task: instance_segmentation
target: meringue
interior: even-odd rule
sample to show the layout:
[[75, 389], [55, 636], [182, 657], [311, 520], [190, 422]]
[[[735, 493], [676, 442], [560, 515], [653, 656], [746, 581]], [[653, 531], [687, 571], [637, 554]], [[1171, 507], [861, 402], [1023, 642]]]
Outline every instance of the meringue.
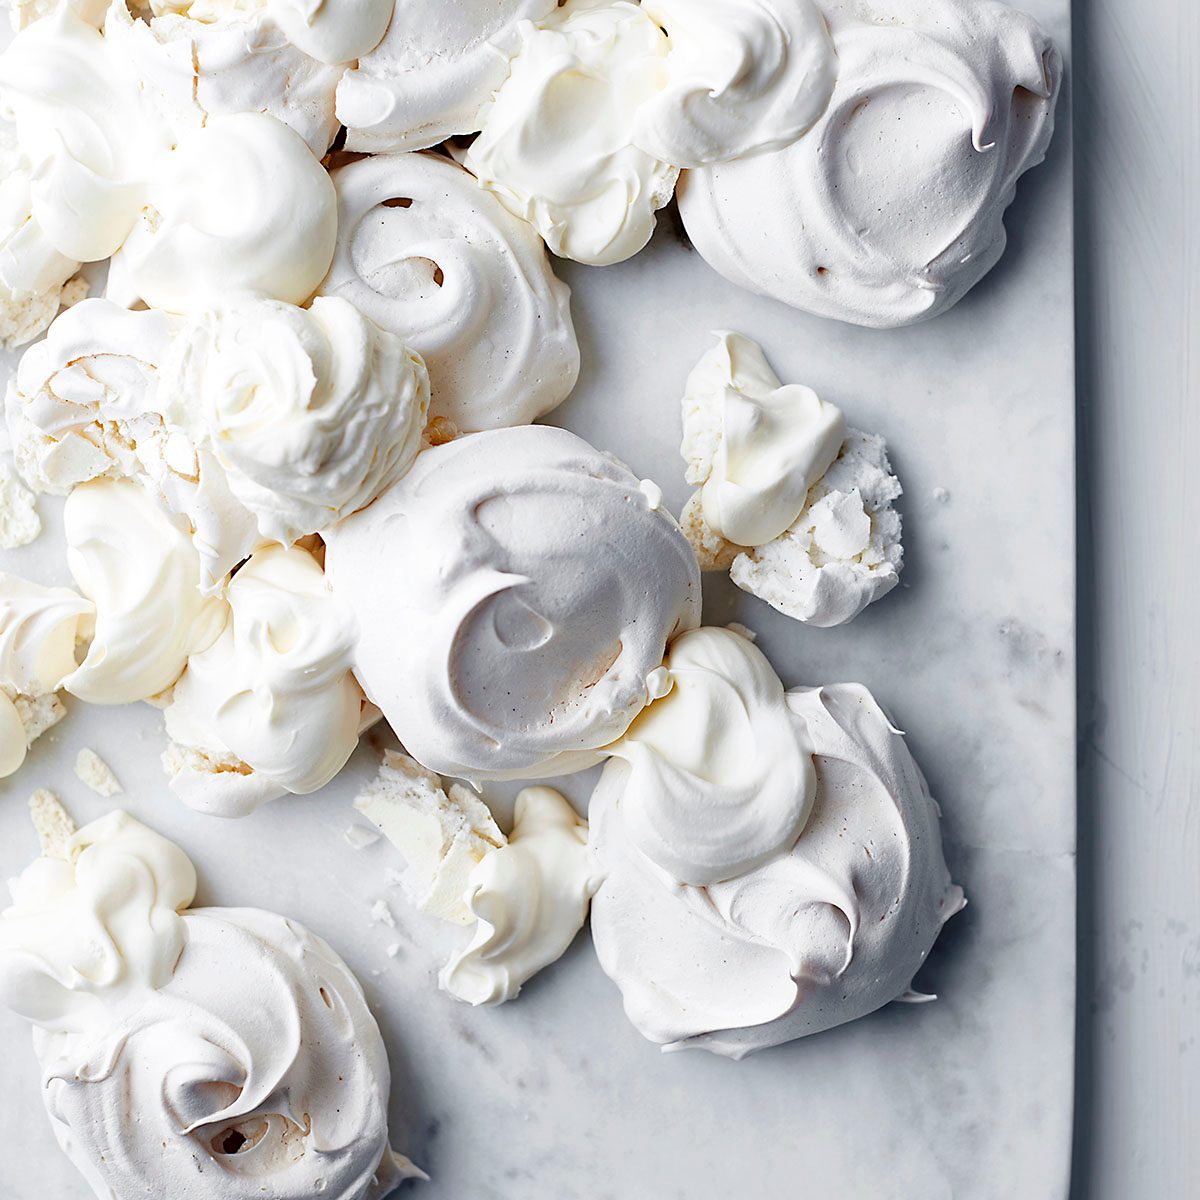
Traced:
[[476, 920], [465, 899], [473, 869], [490, 852], [504, 845], [506, 840], [485, 803], [461, 784], [449, 784], [403, 753], [388, 750], [376, 777], [356, 799], [353, 806], [375, 825], [402, 854], [407, 865], [399, 880], [413, 906], [439, 919], [468, 926]]
[[599, 882], [588, 865], [588, 828], [560, 793], [545, 786], [522, 789], [516, 798], [514, 826], [506, 844], [486, 854], [470, 873], [464, 901], [477, 923], [468, 946], [454, 953], [439, 974], [439, 985], [456, 998], [475, 1005], [494, 1005], [516, 998], [525, 982], [564, 954], [586, 919], [590, 899]]
[[386, 1195], [404, 1179], [422, 1174], [387, 1147], [386, 1112], [390, 1075], [382, 1040], [356, 979], [328, 945], [295, 923], [258, 909], [188, 909], [197, 886], [194, 868], [180, 849], [121, 812], [113, 812], [67, 838], [60, 857], [41, 857], [11, 885], [15, 904], [0, 917], [0, 1001], [32, 1022], [46, 1108], [60, 1144], [99, 1197], [154, 1193], [195, 1200], [247, 1200], [267, 1192], [284, 1200], [306, 1200], [318, 1192], [335, 1200], [365, 1200]]
[[786, 146], [810, 129], [823, 113], [832, 94], [837, 72], [837, 58], [823, 18], [813, 0], [643, 0], [641, 9], [666, 32], [669, 42], [667, 87], [645, 102], [638, 114], [634, 143], [654, 157], [681, 167], [695, 167]]
[[647, 678], [660, 666], [668, 640], [699, 622], [700, 590], [696, 559], [653, 485], [642, 485], [628, 469], [567, 431], [540, 425], [473, 434], [420, 453], [412, 470], [371, 506], [329, 530], [326, 568], [333, 588], [357, 613], [361, 630], [355, 674], [411, 755], [432, 771], [464, 778], [537, 778], [583, 768], [597, 761], [599, 748], [619, 737], [649, 698]]
[[810, 487], [819, 480], [837, 456], [845, 436], [845, 420], [840, 410], [803, 385], [782, 385], [758, 345], [738, 333], [719, 332], [716, 345], [704, 355], [688, 377], [683, 400], [683, 438], [681, 452], [688, 464], [687, 481], [699, 485], [704, 520], [717, 536], [741, 546], [758, 546], [770, 541], [789, 528], [802, 510]]
[[153, 697], [176, 683], [190, 656], [203, 650], [220, 635], [228, 614], [223, 600], [200, 593], [200, 561], [187, 532], [172, 521], [145, 491], [132, 481], [104, 479], [81, 485], [68, 496], [63, 513], [70, 571], [81, 592], [95, 605], [95, 631], [82, 663], [62, 680], [61, 687], [81, 699], [96, 704], [124, 704]]
[[655, 212], [671, 199], [679, 169], [636, 147], [634, 139], [641, 107], [664, 88], [667, 76], [667, 38], [638, 5], [597, 0], [569, 0], [538, 27], [526, 23], [519, 28], [520, 45], [507, 78], [483, 114], [482, 131], [464, 155], [465, 166], [511, 210], [534, 225], [554, 254], [597, 266], [624, 261], [644, 247], [655, 229]]
[[418, 452], [429, 406], [429, 379], [421, 358], [343, 299], [321, 297], [307, 310], [272, 300], [243, 301], [197, 317], [179, 332], [161, 386], [161, 406], [169, 423], [188, 432], [194, 445], [210, 447], [235, 499], [254, 516], [260, 537], [287, 546], [364, 506], [408, 470]]
[[433, 146], [453, 135], [477, 132], [481, 127], [480, 112], [505, 80], [517, 42], [517, 27], [525, 20], [538, 21], [555, 11], [557, 0], [459, 0], [454, 4], [416, 5], [397, 2], [384, 37], [371, 52], [360, 55], [356, 66], [346, 72], [337, 89], [337, 117], [347, 128], [347, 149], [352, 151], [415, 150]]
[[837, 458], [811, 490], [799, 516], [781, 536], [763, 545], [745, 549], [734, 558], [729, 570], [733, 583], [791, 617], [819, 628], [844, 624], [897, 585], [903, 562], [902, 521], [891, 503], [903, 493], [899, 480], [892, 474], [884, 439], [851, 428]]
[[122, 793], [123, 789], [113, 770], [93, 749], [83, 748], [78, 753], [74, 766], [74, 772], [77, 778], [99, 797], [108, 798]]
[[905, 6], [873, 0], [828, 0], [823, 6], [838, 57], [838, 76], [831, 103], [811, 131], [786, 148], [687, 173], [679, 189], [679, 209], [689, 237], [708, 263], [733, 283], [818, 315], [872, 327], [896, 327], [928, 319], [950, 308], [996, 264], [1006, 244], [1003, 217], [1022, 173], [1044, 160], [1063, 68], [1058, 51], [1032, 18], [992, 0], [965, 5], [952, 0], [910, 0]]
[[734, 1058], [856, 1019], [896, 999], [916, 998], [910, 985], [947, 919], [964, 905], [961, 889], [952, 884], [942, 853], [937, 807], [903, 740], [863, 686], [843, 684], [788, 692], [786, 701], [816, 758], [816, 800], [807, 824], [793, 846], [744, 874], [703, 888], [678, 884], [641, 853], [631, 837], [632, 800], [625, 794], [631, 768], [619, 759], [607, 766], [590, 804], [591, 855], [604, 880], [592, 901], [592, 931], [601, 966], [622, 991], [626, 1014], [644, 1036], [668, 1049], [699, 1048]]
[[573, 390], [581, 361], [569, 308], [569, 289], [555, 277], [537, 233], [476, 184], [469, 173], [446, 159], [426, 154], [400, 154], [361, 159], [330, 173], [338, 196], [338, 238], [333, 264], [320, 292], [345, 298], [382, 327], [398, 335], [425, 359], [432, 387], [432, 415], [448, 421], [461, 433], [531, 422], [557, 406]]
[[297, 134], [273, 117], [258, 112], [210, 117], [205, 125], [185, 133], [171, 152], [162, 158], [146, 189], [145, 208], [111, 263], [108, 296], [126, 303], [139, 298], [151, 307], [175, 313], [217, 308], [242, 292], [300, 304], [309, 299], [329, 269], [336, 238], [336, 196], [327, 173]]
[[22, 482], [17, 472], [10, 467], [8, 463], [0, 459], [0, 549], [13, 549], [29, 545], [41, 535], [42, 523], [36, 507], [36, 497]]
[[349, 670], [358, 629], [349, 610], [328, 591], [321, 568], [311, 554], [299, 547], [273, 547], [258, 551], [236, 573], [225, 591], [229, 617], [217, 640], [191, 654], [164, 713], [168, 735], [181, 746], [233, 755], [261, 780], [297, 795], [321, 788], [341, 769], [357, 745], [363, 697]]

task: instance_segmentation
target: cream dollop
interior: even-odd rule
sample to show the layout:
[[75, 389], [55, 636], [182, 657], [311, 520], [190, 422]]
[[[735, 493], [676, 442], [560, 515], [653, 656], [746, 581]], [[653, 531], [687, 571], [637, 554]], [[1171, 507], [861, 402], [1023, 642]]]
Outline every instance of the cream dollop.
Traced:
[[38, 859], [13, 886], [15, 905], [0, 916], [0, 1001], [34, 1022], [44, 1101], [61, 1146], [99, 1196], [159, 1194], [195, 1200], [249, 1200], [266, 1192], [283, 1200], [307, 1200], [318, 1193], [339, 1200], [364, 1200], [388, 1194], [403, 1178], [421, 1174], [387, 1148], [386, 1109], [390, 1078], [383, 1042], [356, 980], [329, 946], [295, 923], [258, 909], [189, 909], [197, 878], [184, 852], [121, 812], [114, 812], [67, 839], [62, 856]]
[[541, 425], [474, 434], [422, 452], [412, 470], [373, 505], [329, 530], [326, 568], [334, 591], [356, 611], [361, 629], [355, 671], [370, 699], [380, 707], [410, 754], [431, 770], [464, 778], [541, 777], [592, 765], [600, 748], [621, 735], [648, 700], [647, 678], [659, 667], [669, 638], [699, 622], [700, 590], [697, 563], [676, 522], [627, 468], [567, 431]]
[[398, 154], [361, 159], [331, 172], [339, 203], [338, 241], [333, 264], [320, 292], [345, 298], [382, 327], [394, 332], [423, 357], [430, 373], [433, 415], [448, 420], [461, 433], [531, 422], [565, 400], [578, 378], [580, 357], [569, 309], [569, 289], [555, 277], [537, 233], [477, 185], [471, 174], [445, 159], [427, 154]]
[[999, 260], [1005, 245], [1003, 213], [1014, 197], [1018, 177], [1045, 157], [1062, 70], [1060, 55], [1032, 18], [993, 0], [964, 5], [948, 0], [910, 0], [902, 6], [877, 0], [829, 0], [824, 5], [838, 59], [838, 79], [828, 108], [810, 132], [785, 149], [688, 172], [679, 189], [680, 212], [691, 240], [710, 265], [736, 284], [813, 313], [866, 326], [895, 327], [933, 317], [956, 303]]
[[219, 307], [241, 292], [301, 304], [310, 298], [329, 269], [336, 238], [336, 196], [327, 173], [299, 136], [275, 118], [258, 112], [209, 118], [206, 124], [183, 135], [173, 150], [162, 158], [146, 190], [146, 203], [135, 226], [113, 259], [108, 294], [121, 301], [143, 300], [149, 306], [171, 312], [188, 312]]
[[787, 706], [783, 685], [765, 656], [742, 634], [726, 628], [704, 627], [680, 634], [669, 647], [655, 690], [662, 694], [637, 716], [623, 737], [607, 751], [628, 764], [623, 787], [625, 822], [630, 841], [663, 871], [681, 883], [704, 886], [742, 874], [794, 844], [812, 809], [815, 785], [812, 754], [804, 723]]
[[453, 135], [476, 132], [481, 126], [480, 113], [507, 77], [509, 61], [517, 46], [517, 29], [521, 21], [545, 18], [555, 9], [557, 0], [460, 0], [423, 7], [397, 2], [384, 37], [372, 52], [360, 56], [357, 65], [346, 72], [337, 90], [337, 117], [347, 128], [347, 150], [368, 152], [414, 150], [433, 146]]
[[176, 683], [190, 655], [201, 652], [218, 637], [226, 621], [226, 606], [220, 598], [204, 596], [200, 590], [200, 562], [187, 531], [175, 523], [142, 487], [129, 480], [98, 480], [77, 487], [67, 499], [63, 515], [69, 567], [79, 589], [96, 607], [94, 635], [81, 664], [61, 681], [64, 689], [83, 700], [100, 704], [122, 704], [150, 698]]
[[32, 697], [44, 696], [58, 690], [66, 677], [76, 669], [76, 644], [90, 637], [95, 613], [93, 604], [69, 588], [44, 586], [9, 574], [0, 574], [0, 691]]
[[[262, 781], [298, 795], [318, 790], [340, 770], [357, 745], [363, 695], [349, 672], [358, 630], [349, 609], [329, 592], [321, 568], [305, 549], [274, 547], [258, 551], [233, 577], [225, 592], [230, 617], [217, 640], [191, 655], [165, 712], [167, 732], [179, 745], [234, 756]], [[195, 803], [221, 815], [242, 815], [218, 810], [201, 795]], [[192, 804], [191, 792], [184, 790], [181, 798]]]
[[655, 158], [683, 167], [695, 167], [789, 145], [813, 126], [829, 102], [837, 73], [837, 59], [821, 12], [811, 0], [643, 0], [642, 10], [668, 34], [668, 82], [665, 89], [647, 101], [638, 114], [635, 143]]
[[273, 300], [242, 301], [195, 318], [178, 334], [160, 391], [164, 415], [172, 425], [187, 430], [195, 445], [210, 447], [234, 497], [255, 517], [260, 536], [287, 546], [366, 505], [410, 467], [419, 449], [429, 404], [429, 380], [423, 361], [394, 334], [382, 329], [342, 298], [318, 298], [308, 310]]
[[816, 800], [805, 829], [792, 846], [747, 872], [703, 888], [679, 885], [641, 853], [630, 834], [634, 804], [626, 789], [630, 768], [619, 759], [608, 766], [590, 802], [591, 852], [604, 881], [592, 901], [592, 932], [602, 967], [622, 990], [627, 1015], [645, 1037], [670, 1049], [697, 1047], [733, 1058], [847, 1022], [911, 993], [911, 984], [945, 921], [963, 906], [962, 891], [952, 883], [943, 856], [936, 805], [902, 738], [863, 686], [845, 684], [788, 692], [787, 704], [816, 759]]
[[477, 922], [470, 943], [451, 957], [438, 976], [441, 988], [472, 1005], [503, 1003], [516, 997], [525, 981], [562, 956], [585, 921], [591, 896], [599, 882], [588, 864], [587, 827], [560, 793], [547, 787], [526, 788], [516, 797], [514, 826], [506, 844], [485, 854], [469, 874], [464, 901]]
[[555, 254], [585, 263], [606, 265], [626, 260], [647, 244], [655, 226], [655, 213], [671, 199], [679, 169], [650, 155], [633, 143], [642, 106], [663, 89], [667, 75], [667, 38], [638, 5], [597, 0], [571, 0], [538, 25], [521, 25], [520, 44], [506, 79], [483, 114], [482, 131], [466, 152], [464, 165], [513, 212], [533, 224]]
[[759, 546], [782, 534], [799, 517], [810, 489], [835, 460], [845, 438], [845, 420], [839, 408], [820, 399], [811, 389], [798, 384], [782, 385], [757, 344], [738, 333], [720, 332], [716, 343], [689, 374], [682, 403], [683, 427], [682, 455], [688, 464], [687, 481], [699, 486], [704, 520], [717, 535], [739, 546]]

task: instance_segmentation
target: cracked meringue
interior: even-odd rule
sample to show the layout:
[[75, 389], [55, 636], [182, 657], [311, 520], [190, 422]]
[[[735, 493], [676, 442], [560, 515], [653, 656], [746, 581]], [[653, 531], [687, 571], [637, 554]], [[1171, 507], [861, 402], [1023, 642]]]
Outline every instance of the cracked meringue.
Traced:
[[538, 234], [479, 186], [468, 172], [448, 160], [430, 154], [398, 154], [362, 159], [331, 171], [338, 198], [338, 239], [333, 264], [320, 293], [342, 297], [421, 354], [429, 371], [432, 391], [431, 412], [464, 433], [530, 422], [557, 406], [573, 390], [581, 360], [569, 309], [569, 289], [555, 277]]
[[329, 530], [326, 568], [334, 591], [357, 612], [361, 631], [356, 660], [356, 676], [412, 756], [434, 772], [465, 778], [539, 778], [597, 763], [599, 749], [621, 735], [649, 698], [647, 678], [660, 666], [668, 640], [699, 622], [700, 592], [696, 558], [652, 485], [642, 485], [626, 467], [564, 430], [539, 425], [474, 434], [420, 453], [412, 470], [369, 507]]
[[40, 807], [49, 847], [11, 886], [14, 904], [0, 915], [0, 1002], [32, 1022], [45, 1104], [56, 1138], [98, 1197], [158, 1194], [189, 1200], [249, 1200], [267, 1193], [282, 1200], [307, 1200], [318, 1193], [332, 1200], [377, 1200], [420, 1171], [388, 1148], [386, 1110], [391, 1078], [383, 1042], [357, 981], [329, 945], [292, 921], [260, 909], [193, 908], [196, 872], [181, 849], [118, 810], [77, 831], [49, 797]]
[[630, 767], [618, 758], [607, 766], [590, 804], [592, 859], [604, 879], [592, 902], [592, 933], [602, 967], [622, 991], [626, 1014], [643, 1036], [667, 1049], [700, 1048], [734, 1058], [859, 1018], [896, 999], [917, 999], [911, 984], [944, 924], [965, 902], [951, 880], [943, 857], [936, 805], [900, 734], [860, 684], [788, 691], [786, 703], [803, 738], [803, 752], [814, 756], [817, 787], [810, 817], [795, 841], [752, 869], [704, 887], [685, 884], [646, 856], [634, 841], [635, 797], [629, 793]]
[[908, 0], [900, 5], [873, 0], [826, 0], [824, 6], [839, 64], [831, 103], [811, 131], [784, 149], [686, 173], [678, 191], [679, 207], [687, 233], [700, 254], [723, 276], [741, 286], [818, 315], [871, 327], [896, 327], [928, 319], [950, 308], [996, 264], [1006, 245], [1003, 218], [1022, 173], [1044, 160], [1063, 68], [1058, 50], [1031, 18], [995, 0]]

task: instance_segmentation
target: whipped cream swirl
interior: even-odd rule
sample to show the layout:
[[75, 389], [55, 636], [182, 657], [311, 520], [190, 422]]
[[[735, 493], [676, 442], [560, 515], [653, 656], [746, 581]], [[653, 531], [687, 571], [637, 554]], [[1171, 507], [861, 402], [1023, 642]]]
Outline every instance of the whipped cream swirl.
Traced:
[[569, 311], [569, 289], [555, 277], [536, 231], [478, 186], [469, 173], [439, 156], [401, 153], [359, 160], [331, 172], [338, 197], [338, 240], [333, 264], [320, 292], [345, 298], [385, 329], [391, 330], [422, 356], [430, 373], [433, 413], [462, 433], [531, 422], [563, 401], [576, 383], [581, 359]]
[[873, 327], [897, 327], [933, 317], [951, 307], [996, 264], [1005, 246], [1004, 216], [1021, 174], [1044, 159], [1063, 68], [1058, 50], [1030, 17], [993, 0], [964, 5], [953, 0], [910, 0], [902, 6], [877, 0], [828, 0], [824, 5], [839, 65], [831, 103], [811, 131], [784, 149], [688, 172], [679, 189], [679, 206], [688, 235], [708, 263], [733, 283], [819, 315]]
[[681, 886], [641, 852], [631, 834], [637, 798], [626, 791], [631, 768], [619, 759], [607, 766], [590, 804], [592, 860], [605, 879], [593, 900], [591, 926], [601, 965], [622, 991], [626, 1014], [644, 1036], [668, 1049], [697, 1047], [734, 1058], [856, 1019], [896, 999], [915, 999], [910, 986], [944, 924], [964, 903], [961, 890], [952, 883], [943, 857], [937, 807], [903, 740], [864, 687], [847, 684], [790, 691], [786, 701], [816, 760], [816, 796], [809, 822], [793, 845], [749, 871], [706, 887]]
[[598, 762], [598, 749], [621, 735], [649, 698], [647, 678], [660, 666], [668, 640], [698, 623], [701, 590], [695, 557], [652, 485], [642, 485], [628, 469], [567, 431], [539, 425], [474, 434], [421, 453], [413, 469], [373, 505], [329, 530], [327, 568], [333, 590], [356, 610], [362, 633], [356, 657], [356, 675], [412, 756], [434, 772], [466, 778], [543, 777]]
[[94, 605], [69, 588], [44, 586], [9, 574], [0, 574], [0, 691], [30, 697], [44, 696], [58, 690], [66, 677], [76, 669], [76, 644], [91, 636], [95, 613]]

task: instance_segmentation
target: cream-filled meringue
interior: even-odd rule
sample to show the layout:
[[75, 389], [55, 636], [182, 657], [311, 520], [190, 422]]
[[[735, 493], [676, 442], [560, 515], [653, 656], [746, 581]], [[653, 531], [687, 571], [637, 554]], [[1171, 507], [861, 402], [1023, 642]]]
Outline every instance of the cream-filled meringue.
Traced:
[[643, 1035], [669, 1049], [696, 1047], [733, 1058], [856, 1019], [891, 1001], [911, 997], [911, 984], [945, 921], [963, 906], [962, 891], [952, 883], [943, 857], [936, 805], [902, 738], [863, 686], [845, 684], [790, 691], [786, 699], [816, 763], [816, 800], [807, 824], [792, 846], [744, 874], [704, 887], [681, 885], [642, 854], [631, 835], [632, 799], [625, 790], [631, 768], [619, 759], [607, 766], [590, 804], [592, 862], [604, 878], [592, 904], [592, 931], [601, 966], [622, 990], [626, 1014]]
[[700, 592], [696, 559], [652, 484], [642, 485], [628, 469], [567, 431], [541, 425], [477, 433], [422, 452], [412, 470], [371, 506], [328, 531], [327, 569], [333, 589], [356, 611], [361, 629], [355, 671], [370, 699], [379, 706], [410, 754], [431, 770], [464, 778], [543, 777], [596, 763], [599, 749], [620, 736], [649, 698], [648, 679], [661, 663], [668, 640], [699, 622]]
[[897, 585], [903, 562], [902, 521], [892, 502], [903, 493], [899, 480], [893, 475], [884, 439], [850, 428], [837, 458], [811, 490], [799, 516], [782, 535], [763, 545], [744, 549], [733, 560], [729, 572], [736, 585], [791, 617], [819, 628], [844, 624]]
[[62, 680], [62, 687], [82, 700], [100, 704], [122, 704], [154, 697], [178, 680], [190, 655], [201, 652], [219, 636], [226, 621], [226, 604], [218, 597], [204, 596], [200, 590], [200, 562], [186, 529], [175, 523], [142, 487], [129, 480], [97, 480], [75, 488], [65, 502], [64, 521], [70, 571], [79, 589], [95, 606], [94, 634], [81, 664]]
[[161, 407], [171, 425], [187, 430], [195, 446], [209, 446], [236, 500], [254, 515], [261, 538], [288, 545], [367, 505], [410, 467], [419, 449], [429, 405], [429, 378], [420, 357], [342, 298], [319, 297], [308, 310], [269, 300], [242, 301], [195, 318], [178, 334], [161, 387]]
[[203, 8], [197, 5], [165, 8], [160, 15], [135, 16], [126, 0], [111, 6], [105, 27], [105, 39], [122, 58], [125, 69], [178, 136], [203, 125], [213, 116], [242, 113], [267, 113], [296, 131], [317, 158], [325, 154], [337, 134], [338, 123], [334, 113], [334, 95], [343, 68], [319, 61], [291, 42], [282, 32], [273, 6], [258, 7], [229, 4]]
[[[357, 745], [363, 697], [350, 672], [357, 628], [349, 609], [328, 591], [321, 568], [311, 554], [299, 547], [273, 547], [258, 551], [236, 573], [225, 591], [229, 617], [218, 639], [191, 655], [164, 714], [168, 733], [177, 744], [219, 757], [230, 754], [260, 781], [297, 795], [318, 790], [340, 770]], [[207, 797], [176, 785], [172, 786], [186, 803], [225, 815], [242, 815], [241, 811], [227, 811]]]
[[33, 1023], [46, 1107], [58, 1141], [99, 1197], [158, 1194], [189, 1200], [249, 1200], [267, 1193], [283, 1200], [307, 1200], [318, 1193], [333, 1200], [376, 1200], [419, 1171], [388, 1148], [386, 1112], [390, 1075], [383, 1043], [357, 981], [329, 945], [289, 920], [261, 910], [229, 908], [189, 909], [196, 886], [195, 871], [183, 851], [121, 812], [113, 812], [65, 839], [59, 851], [36, 860], [12, 885], [14, 904], [0, 916], [0, 1001]]
[[569, 310], [569, 289], [555, 277], [540, 239], [528, 223], [514, 216], [463, 169], [444, 158], [425, 154], [400, 154], [361, 159], [331, 172], [338, 197], [338, 239], [333, 264], [320, 292], [345, 298], [382, 327], [397, 334], [426, 360], [432, 388], [431, 414], [449, 421], [461, 433], [529, 422], [557, 406], [575, 386], [581, 360]]
[[403, 855], [406, 864], [400, 880], [406, 895], [416, 908], [440, 919], [465, 926], [476, 920], [465, 900], [473, 869], [490, 852], [504, 845], [506, 840], [485, 802], [461, 784], [450, 784], [403, 753], [388, 750], [375, 779], [357, 796], [354, 807], [373, 823]]
[[667, 38], [638, 5], [600, 0], [570, 0], [538, 25], [521, 25], [519, 46], [507, 78], [483, 114], [482, 131], [463, 157], [466, 167], [514, 213], [532, 223], [555, 254], [589, 264], [608, 265], [629, 258], [646, 244], [655, 228], [655, 213], [672, 198], [678, 167], [653, 157], [633, 143], [644, 104], [662, 91], [667, 77]]
[[683, 167], [695, 167], [786, 146], [806, 132], [822, 114], [832, 95], [838, 62], [821, 12], [811, 0], [643, 0], [642, 10], [668, 34], [667, 87], [647, 101], [638, 114], [635, 143], [655, 158]]
[[1060, 55], [1033, 19], [995, 0], [906, 0], [900, 5], [873, 0], [828, 0], [823, 6], [838, 57], [838, 76], [831, 103], [811, 131], [784, 149], [688, 172], [679, 189], [679, 208], [690, 239], [709, 264], [733, 283], [819, 315], [868, 326], [895, 327], [927, 319], [947, 310], [991, 269], [1006, 246], [1003, 219], [1021, 173], [1043, 161], [1050, 138], [1062, 71]]
[[815, 797], [812, 751], [803, 722], [787, 705], [783, 685], [765, 656], [742, 634], [726, 628], [704, 627], [683, 633], [670, 644], [655, 690], [659, 693], [607, 753], [629, 764], [622, 776], [626, 830], [632, 843], [662, 870], [681, 883], [703, 886], [742, 874], [790, 847], [806, 823]]
[[453, 135], [476, 132], [481, 126], [480, 112], [505, 80], [518, 39], [517, 30], [521, 21], [542, 19], [554, 11], [557, 0], [460, 0], [456, 3], [425, 6], [396, 2], [385, 36], [371, 53], [360, 55], [358, 63], [344, 75], [337, 92], [337, 117], [347, 128], [347, 149], [354, 151], [416, 150], [433, 146]]
[[590, 897], [600, 882], [588, 864], [588, 828], [561, 794], [545, 786], [521, 790], [516, 800], [514, 826], [505, 844], [485, 855], [469, 874], [464, 902], [477, 923], [469, 944], [453, 954], [439, 974], [439, 986], [457, 998], [474, 1005], [503, 1003], [516, 997], [524, 983], [564, 954], [586, 919]]
[[839, 408], [820, 399], [811, 389], [798, 384], [782, 385], [758, 345], [738, 333], [720, 332], [715, 346], [706, 353], [689, 375], [682, 404], [683, 424], [682, 454], [688, 464], [687, 482], [699, 486], [704, 520], [716, 535], [740, 546], [757, 546], [773, 540], [791, 526], [804, 506], [809, 489], [824, 474], [838, 454], [845, 436], [845, 420]]
[[141, 299], [149, 306], [171, 312], [192, 312], [221, 306], [240, 294], [253, 294], [297, 304], [308, 301], [329, 269], [336, 239], [337, 203], [328, 175], [297, 133], [266, 113], [213, 116], [206, 124], [183, 135], [174, 149], [160, 160], [146, 190], [145, 207], [113, 261], [108, 295], [123, 302]]

